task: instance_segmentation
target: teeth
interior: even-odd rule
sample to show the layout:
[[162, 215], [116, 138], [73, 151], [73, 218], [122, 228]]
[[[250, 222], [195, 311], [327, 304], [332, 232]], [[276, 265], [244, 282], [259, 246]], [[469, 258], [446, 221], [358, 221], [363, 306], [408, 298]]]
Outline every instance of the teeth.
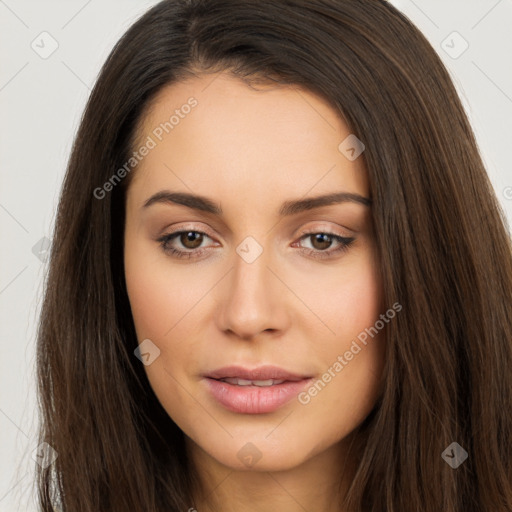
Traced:
[[265, 380], [249, 380], [234, 378], [226, 378], [220, 380], [234, 385], [245, 386], [256, 385], [254, 386], [266, 387], [282, 383], [285, 380], [275, 380], [271, 379]]

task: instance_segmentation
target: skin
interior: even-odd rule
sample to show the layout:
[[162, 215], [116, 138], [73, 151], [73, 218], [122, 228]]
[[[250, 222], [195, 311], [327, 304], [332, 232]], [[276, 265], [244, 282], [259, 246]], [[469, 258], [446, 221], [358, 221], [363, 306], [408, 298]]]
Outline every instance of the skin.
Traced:
[[[271, 414], [240, 414], [227, 410], [210, 395], [201, 376], [206, 371], [235, 363], [250, 368], [271, 363], [293, 372], [321, 377], [350, 347], [354, 339], [384, 313], [370, 207], [354, 202], [338, 203], [282, 218], [277, 214], [282, 202], [342, 191], [369, 197], [369, 183], [362, 156], [351, 162], [337, 148], [351, 132], [327, 102], [302, 88], [276, 85], [253, 88], [225, 72], [175, 83], [161, 90], [139, 126], [139, 143], [192, 96], [199, 102], [138, 164], [127, 194], [124, 256], [127, 288], [139, 343], [148, 338], [160, 349], [160, 355], [145, 368], [151, 387], [166, 411], [186, 435], [187, 450], [198, 469], [205, 493], [197, 492], [197, 511], [267, 511], [277, 508], [282, 512], [311, 510], [340, 512], [339, 501], [352, 476], [357, 454], [347, 454], [351, 434], [372, 410], [380, 390], [384, 355], [383, 331], [373, 338], [306, 406], [295, 399]], [[144, 209], [145, 200], [161, 190], [186, 192], [208, 197], [223, 208], [222, 217], [173, 203], [156, 203]], [[197, 243], [178, 236], [169, 245], [183, 251], [206, 250], [197, 258], [179, 259], [165, 252], [158, 238], [180, 230], [207, 232]], [[300, 251], [302, 246], [318, 254], [341, 246], [335, 239], [315, 243], [315, 236], [303, 237], [303, 232], [330, 233], [356, 239], [347, 249], [322, 259]], [[248, 264], [235, 250], [248, 235], [254, 238], [264, 250], [256, 260]], [[249, 442], [256, 446], [262, 457], [250, 468], [237, 457], [239, 450]]]

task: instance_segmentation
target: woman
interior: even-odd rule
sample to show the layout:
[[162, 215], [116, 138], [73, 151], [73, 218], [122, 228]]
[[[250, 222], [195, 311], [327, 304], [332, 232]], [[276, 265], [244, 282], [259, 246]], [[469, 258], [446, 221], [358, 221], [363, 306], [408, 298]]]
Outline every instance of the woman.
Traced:
[[84, 511], [263, 511], [464, 511], [512, 511], [512, 373], [512, 263], [510, 237], [504, 217], [487, 176], [468, 120], [447, 72], [432, 47], [408, 19], [386, 2], [374, 0], [163, 0], [136, 22], [116, 45], [101, 72], [82, 119], [62, 191], [38, 341], [38, 371], [41, 406], [40, 438], [59, 454], [52, 464], [38, 471], [41, 510]]

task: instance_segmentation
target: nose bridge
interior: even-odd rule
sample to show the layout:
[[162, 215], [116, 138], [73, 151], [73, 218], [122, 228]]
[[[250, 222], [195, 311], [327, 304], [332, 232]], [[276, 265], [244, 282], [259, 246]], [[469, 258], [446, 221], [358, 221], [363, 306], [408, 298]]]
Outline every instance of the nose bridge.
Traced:
[[252, 337], [265, 330], [280, 328], [282, 308], [282, 293], [278, 288], [280, 284], [268, 267], [271, 266], [271, 250], [264, 247], [252, 237], [246, 237], [237, 247], [233, 259], [233, 269], [223, 289], [221, 323], [222, 329], [232, 331], [243, 337]]

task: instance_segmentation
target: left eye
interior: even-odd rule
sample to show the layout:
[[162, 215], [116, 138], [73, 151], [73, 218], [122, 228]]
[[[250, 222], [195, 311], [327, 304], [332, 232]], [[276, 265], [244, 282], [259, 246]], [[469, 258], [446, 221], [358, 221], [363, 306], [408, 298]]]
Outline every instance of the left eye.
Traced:
[[[157, 240], [160, 242], [164, 252], [180, 258], [185, 258], [196, 257], [203, 253], [206, 248], [199, 248], [205, 237], [210, 238], [209, 236], [202, 232], [193, 230], [186, 230], [182, 231], [178, 231], [174, 233], [164, 235]], [[176, 239], [177, 239], [187, 251], [175, 248], [170, 244]]]
[[[200, 247], [205, 238], [211, 239], [206, 233], [194, 230], [184, 230], [169, 234], [164, 235], [157, 240], [160, 244], [165, 252], [178, 258], [184, 258], [199, 257], [207, 249], [204, 247]], [[348, 250], [348, 247], [356, 240], [353, 237], [349, 238], [332, 233], [326, 232], [312, 232], [303, 234], [299, 240], [310, 239], [313, 241], [313, 248], [300, 246], [300, 250], [311, 256], [321, 258], [329, 257], [333, 254]], [[186, 250], [176, 248], [171, 245], [176, 238]], [[333, 249], [328, 248], [332, 246], [333, 241], [339, 244], [337, 248]]]
[[[312, 249], [306, 247], [301, 249], [304, 253], [305, 252], [313, 257], [320, 258], [327, 258], [339, 253], [347, 251], [349, 247], [356, 239], [352, 237], [344, 237], [335, 233], [323, 232], [311, 232], [303, 234], [300, 240], [301, 240], [310, 238], [313, 242], [312, 246], [318, 245]], [[333, 240], [339, 244], [335, 249], [324, 250], [332, 245]]]

